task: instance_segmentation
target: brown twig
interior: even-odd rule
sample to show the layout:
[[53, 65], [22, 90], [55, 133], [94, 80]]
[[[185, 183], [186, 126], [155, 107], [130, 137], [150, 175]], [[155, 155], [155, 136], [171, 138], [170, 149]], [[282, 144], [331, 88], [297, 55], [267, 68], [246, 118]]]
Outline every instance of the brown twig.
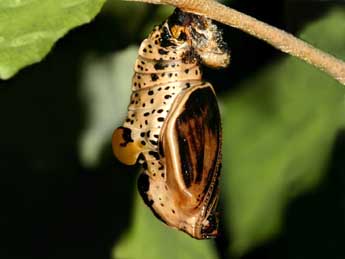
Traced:
[[169, 4], [188, 12], [194, 13], [205, 16], [217, 21], [239, 29], [253, 36], [265, 41], [274, 47], [284, 52], [299, 58], [312, 65], [324, 71], [345, 86], [345, 62], [327, 53], [320, 50], [284, 31], [260, 21], [252, 17], [225, 6], [213, 0], [126, 0], [129, 1], [133, 1], [157, 4]]

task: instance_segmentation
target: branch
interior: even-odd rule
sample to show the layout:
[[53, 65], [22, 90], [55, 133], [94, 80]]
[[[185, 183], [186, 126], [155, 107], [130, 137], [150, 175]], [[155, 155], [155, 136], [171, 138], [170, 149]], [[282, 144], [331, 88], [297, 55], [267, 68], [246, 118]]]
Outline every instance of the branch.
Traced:
[[205, 16], [212, 19], [243, 31], [268, 43], [274, 47], [284, 52], [303, 60], [327, 73], [342, 84], [345, 85], [345, 62], [327, 53], [322, 51], [284, 31], [260, 21], [252, 17], [225, 6], [213, 0], [126, 0], [129, 1], [133, 1], [157, 4], [169, 4], [179, 8], [185, 11]]

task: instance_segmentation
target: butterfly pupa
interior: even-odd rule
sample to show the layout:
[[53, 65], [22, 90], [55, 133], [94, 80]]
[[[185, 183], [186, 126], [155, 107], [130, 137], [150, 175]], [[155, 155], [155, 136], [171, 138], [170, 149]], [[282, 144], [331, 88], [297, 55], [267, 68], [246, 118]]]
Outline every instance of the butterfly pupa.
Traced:
[[219, 197], [219, 179], [221, 164], [221, 142], [222, 136], [220, 115], [215, 92], [211, 84], [202, 80], [201, 65], [217, 68], [225, 67], [229, 64], [230, 56], [219, 29], [210, 19], [176, 9], [174, 13], [160, 25], [155, 27], [148, 37], [141, 44], [134, 68], [135, 72], [132, 81], [132, 93], [127, 116], [123, 125], [114, 131], [112, 143], [114, 154], [120, 161], [128, 165], [139, 163], [143, 164], [143, 170], [138, 179], [138, 189], [144, 201], [158, 218], [168, 225], [183, 231], [197, 239], [203, 239], [217, 236], [218, 230], [218, 219], [216, 210]]

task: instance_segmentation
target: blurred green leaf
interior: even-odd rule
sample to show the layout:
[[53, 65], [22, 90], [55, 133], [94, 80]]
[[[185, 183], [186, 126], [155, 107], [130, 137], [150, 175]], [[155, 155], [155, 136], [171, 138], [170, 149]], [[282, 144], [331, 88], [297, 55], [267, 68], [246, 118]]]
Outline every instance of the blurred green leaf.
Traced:
[[[223, 219], [227, 222], [230, 229], [232, 240], [230, 247], [231, 252], [239, 255], [277, 234], [281, 227], [284, 209], [291, 198], [302, 192], [310, 189], [318, 183], [327, 164], [335, 135], [338, 129], [345, 125], [345, 88], [322, 72], [292, 57], [287, 58], [267, 67], [239, 86], [239, 91], [232, 95], [222, 98], [223, 105], [224, 151], [224, 166], [222, 182], [222, 189], [227, 217]], [[301, 33], [301, 37], [322, 49], [345, 59], [345, 9], [335, 9], [321, 19], [310, 25]]]
[[54, 43], [71, 29], [82, 24], [89, 22], [100, 10], [105, 0], [2, 0], [0, 3], [0, 78], [4, 79], [8, 79], [21, 69], [26, 66], [42, 60], [52, 47]]
[[128, 232], [114, 248], [112, 257], [117, 259], [124, 258], [157, 259], [177, 259], [188, 259], [205, 258], [210, 259], [217, 258], [215, 251], [212, 245], [214, 241], [210, 240], [196, 240], [179, 231], [171, 229], [155, 218], [149, 208], [144, 203], [140, 197], [137, 194], [134, 206], [132, 225]]
[[81, 96], [87, 106], [86, 117], [86, 127], [82, 130], [79, 146], [79, 152], [83, 165], [87, 167], [94, 167], [99, 166], [98, 161], [99, 163], [104, 146], [111, 138], [113, 130], [121, 125], [123, 120], [127, 114], [127, 108], [131, 92], [131, 80], [133, 72], [133, 67], [137, 54], [137, 48], [133, 46], [105, 57], [98, 57], [90, 54], [83, 62], [82, 73]]

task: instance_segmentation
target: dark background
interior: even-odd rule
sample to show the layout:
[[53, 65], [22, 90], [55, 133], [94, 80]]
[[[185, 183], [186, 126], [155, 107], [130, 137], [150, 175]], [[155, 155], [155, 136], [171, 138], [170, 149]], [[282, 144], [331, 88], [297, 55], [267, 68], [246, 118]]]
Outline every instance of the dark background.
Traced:
[[[106, 259], [110, 258], [112, 248], [123, 231], [128, 227], [132, 198], [136, 177], [133, 169], [119, 164], [112, 156], [110, 142], [104, 149], [101, 167], [93, 169], [83, 168], [77, 154], [77, 142], [80, 132], [85, 125], [85, 106], [79, 95], [80, 65], [84, 53], [90, 50], [105, 55], [125, 47], [135, 41], [138, 45], [142, 39], [138, 37], [128, 36], [122, 21], [102, 12], [92, 23], [75, 29], [57, 43], [53, 50], [43, 62], [24, 69], [12, 79], [0, 82], [0, 170], [1, 174], [0, 251], [0, 259], [35, 258], [63, 258]], [[318, 188], [295, 199], [288, 207], [283, 231], [277, 238], [251, 251], [242, 258], [248, 259], [265, 258], [313, 259], [322, 258], [345, 258], [345, 130], [339, 132], [334, 142], [332, 157], [329, 162], [326, 176]], [[237, 9], [280, 28], [296, 33], [309, 22], [321, 15], [332, 5], [342, 5], [344, 1], [265, 1], [239, 0], [232, 2], [232, 6]], [[239, 82], [254, 73], [261, 67], [282, 57], [279, 52], [262, 42], [234, 29], [224, 28], [224, 35], [232, 50], [232, 69], [223, 71], [206, 70], [205, 76], [216, 83], [226, 78], [233, 78], [230, 87], [219, 91], [234, 91]], [[229, 258], [225, 248], [226, 240], [217, 240], [220, 258]], [[238, 49], [248, 50], [239, 54]], [[156, 7], [152, 7], [152, 12], [156, 12]]]

